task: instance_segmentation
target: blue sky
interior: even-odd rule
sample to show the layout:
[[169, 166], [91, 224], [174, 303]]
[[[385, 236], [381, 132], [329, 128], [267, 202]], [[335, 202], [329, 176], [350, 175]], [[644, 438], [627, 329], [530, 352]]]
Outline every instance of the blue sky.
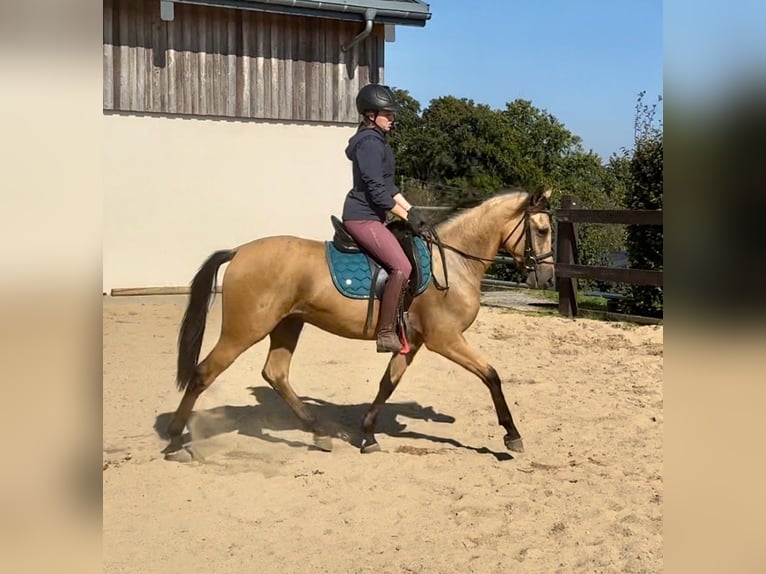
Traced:
[[425, 108], [431, 99], [446, 95], [469, 98], [496, 108], [503, 108], [506, 102], [519, 98], [530, 100], [535, 106], [552, 114], [573, 133], [582, 138], [583, 147], [599, 154], [605, 160], [622, 147], [632, 148], [634, 110], [639, 91], [646, 91], [645, 102], [654, 103], [663, 92], [663, 8], [661, 0], [430, 0], [432, 16], [424, 28], [397, 26], [395, 43], [386, 43], [385, 80], [389, 85], [408, 90]]

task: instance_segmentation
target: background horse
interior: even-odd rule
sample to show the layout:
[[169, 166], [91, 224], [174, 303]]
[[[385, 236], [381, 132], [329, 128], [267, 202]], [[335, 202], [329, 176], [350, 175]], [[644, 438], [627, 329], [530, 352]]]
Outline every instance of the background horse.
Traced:
[[[178, 337], [177, 386], [185, 393], [167, 430], [172, 440], [177, 442], [201, 393], [246, 350], [269, 335], [270, 347], [261, 375], [287, 403], [319, 448], [331, 451], [331, 438], [288, 382], [290, 362], [305, 322], [341, 337], [373, 341], [375, 330], [366, 328], [367, 301], [345, 297], [334, 285], [327, 261], [324, 242], [289, 236], [272, 236], [255, 240], [230, 250], [216, 251], [204, 262], [192, 280], [189, 299]], [[480, 310], [480, 281], [501, 248], [510, 253], [527, 271], [527, 284], [532, 287], [551, 287], [554, 269], [551, 246], [552, 234], [549, 207], [550, 190], [534, 194], [516, 190], [489, 198], [473, 208], [460, 211], [435, 225], [429, 241], [433, 279], [424, 292], [413, 299], [408, 311], [410, 352], [393, 355], [379, 384], [378, 393], [362, 421], [362, 453], [380, 449], [374, 435], [378, 413], [423, 345], [475, 374], [488, 387], [500, 425], [505, 428], [504, 445], [513, 452], [523, 452], [523, 444], [502, 391], [500, 378], [494, 368], [465, 340], [463, 333], [470, 327]], [[222, 281], [222, 322], [220, 337], [203, 362], [198, 363], [210, 300], [214, 292], [218, 268], [229, 262]]]

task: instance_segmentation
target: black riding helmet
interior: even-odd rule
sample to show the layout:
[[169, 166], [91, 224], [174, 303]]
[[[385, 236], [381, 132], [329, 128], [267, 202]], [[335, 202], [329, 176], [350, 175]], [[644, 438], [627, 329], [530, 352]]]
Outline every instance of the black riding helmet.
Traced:
[[387, 85], [373, 84], [369, 84], [361, 88], [356, 98], [356, 104], [358, 112], [363, 115], [368, 112], [377, 112], [384, 111], [398, 112], [401, 106], [397, 102], [393, 92]]

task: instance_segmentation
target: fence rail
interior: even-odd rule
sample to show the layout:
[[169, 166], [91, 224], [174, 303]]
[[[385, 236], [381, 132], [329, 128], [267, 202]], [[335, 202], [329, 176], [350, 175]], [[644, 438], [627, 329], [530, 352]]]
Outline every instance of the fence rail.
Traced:
[[662, 210], [638, 210], [616, 209], [609, 210], [599, 209], [561, 208], [556, 211], [556, 219], [561, 222], [576, 223], [613, 224], [644, 225], [649, 225], [662, 226]]
[[593, 266], [578, 264], [577, 231], [575, 225], [580, 223], [640, 225], [663, 226], [662, 210], [635, 210], [617, 209], [611, 210], [578, 208], [578, 199], [572, 196], [564, 196], [561, 203], [562, 207], [554, 212], [557, 225], [557, 239], [555, 269], [557, 289], [559, 296], [559, 313], [570, 318], [577, 315], [576, 279], [591, 279], [609, 282], [662, 287], [663, 283], [663, 271], [643, 269]]
[[557, 262], [555, 266], [557, 277], [576, 279], [590, 279], [608, 282], [655, 286], [662, 287], [663, 283], [663, 275], [662, 271], [654, 270], [632, 269], [574, 264], [562, 262]]

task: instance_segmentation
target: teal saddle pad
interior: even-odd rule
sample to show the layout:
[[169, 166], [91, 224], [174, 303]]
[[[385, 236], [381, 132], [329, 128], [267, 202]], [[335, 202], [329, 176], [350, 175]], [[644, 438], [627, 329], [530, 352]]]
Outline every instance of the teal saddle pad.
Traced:
[[[372, 280], [372, 273], [367, 254], [360, 252], [351, 253], [339, 251], [332, 241], [326, 241], [326, 254], [330, 272], [334, 285], [344, 296], [355, 299], [369, 299]], [[417, 257], [421, 274], [421, 280], [413, 296], [421, 294], [428, 286], [432, 278], [430, 253], [423, 239], [419, 237], [413, 237], [415, 243]]]

